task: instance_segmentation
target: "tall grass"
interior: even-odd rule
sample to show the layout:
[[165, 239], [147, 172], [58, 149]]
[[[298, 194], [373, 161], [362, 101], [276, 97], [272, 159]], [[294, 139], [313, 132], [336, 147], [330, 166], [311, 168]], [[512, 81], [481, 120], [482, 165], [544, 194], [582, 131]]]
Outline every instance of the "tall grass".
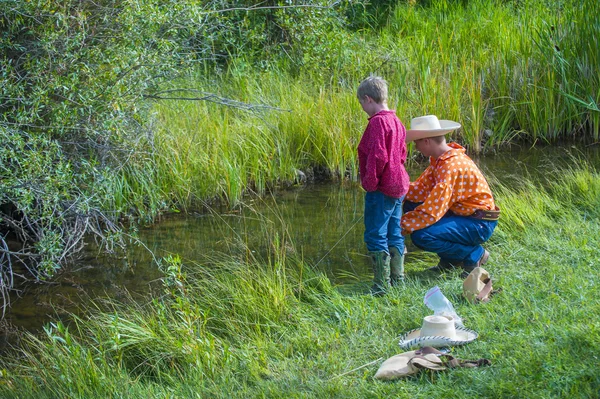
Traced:
[[[390, 14], [386, 25], [379, 31], [344, 32], [345, 46], [336, 50], [337, 57], [326, 57], [331, 63], [290, 68], [289, 61], [272, 60], [266, 69], [255, 67], [252, 61], [242, 58], [231, 61], [226, 70], [207, 76], [207, 70], [172, 83], [173, 87], [200, 90], [256, 106], [251, 111], [200, 101], [159, 101], [154, 107], [156, 126], [150, 165], [143, 163], [143, 170], [134, 167], [115, 177], [116, 200], [132, 198], [132, 202], [185, 209], [209, 198], [221, 198], [235, 205], [249, 188], [262, 194], [271, 187], [295, 183], [299, 171], [324, 170], [332, 177], [357, 177], [356, 147], [367, 121], [355, 98], [355, 90], [360, 80], [370, 73], [382, 74], [390, 83], [390, 105], [408, 127], [411, 117], [430, 113], [458, 121], [464, 127], [452, 136], [474, 152], [516, 141], [553, 143], [565, 139], [580, 141], [598, 140], [600, 115], [600, 79], [596, 72], [600, 67], [600, 52], [597, 41], [600, 24], [600, 3], [594, 0], [554, 2], [481, 0], [467, 2], [434, 0], [422, 4], [399, 2]], [[270, 111], [259, 107], [265, 105], [278, 108]]]
[[[524, 139], [534, 142], [538, 140], [552, 142], [565, 137], [596, 137], [595, 119], [599, 88], [597, 78], [589, 76], [589, 68], [598, 63], [597, 47], [591, 48], [600, 26], [597, 2], [546, 2], [543, 6], [537, 1], [503, 2], [482, 0], [465, 3], [437, 0], [424, 7], [399, 5], [390, 20], [389, 30], [399, 34], [387, 36], [394, 40], [411, 40], [415, 45], [413, 58], [408, 58], [416, 71], [427, 70], [437, 89], [432, 87], [416, 99], [423, 114], [432, 108], [441, 113], [446, 110], [435, 102], [448, 103], [458, 101], [460, 105], [449, 117], [463, 121], [462, 139], [470, 146], [479, 151], [484, 138], [482, 134], [485, 129], [490, 129], [489, 143], [493, 145], [513, 139], [516, 131]], [[439, 90], [439, 86], [449, 86], [453, 82], [463, 82], [459, 97], [455, 91]]]
[[[281, 110], [262, 113], [248, 113], [244, 111], [200, 102], [171, 102], [158, 104], [156, 109], [163, 128], [155, 136], [157, 186], [164, 192], [172, 193], [177, 206], [188, 206], [196, 200], [219, 195], [233, 203], [240, 199], [245, 189], [249, 188], [261, 193], [273, 186], [293, 183], [297, 178], [298, 170], [318, 166], [334, 171], [334, 175], [355, 177], [357, 173], [356, 148], [366, 117], [356, 111], [360, 109], [352, 91], [341, 92], [331, 97], [309, 81], [298, 81], [291, 84], [277, 72], [269, 72], [260, 76], [269, 83], [257, 85], [258, 76], [238, 76], [229, 83], [220, 81], [219, 86], [236, 86], [237, 97], [256, 104], [276, 104]], [[330, 110], [348, 110], [346, 114]], [[207, 85], [200, 89], [211, 90]]]
[[[549, 170], [544, 181], [523, 180], [520, 184], [492, 185], [503, 213], [499, 226], [488, 246], [493, 256], [485, 267], [492, 273], [495, 287], [504, 289], [487, 304], [472, 306], [460, 297], [462, 285], [457, 273], [436, 277], [421, 272], [435, 260], [430, 254], [414, 253], [407, 262], [408, 283], [383, 298], [368, 297], [368, 282], [334, 288], [325, 276], [302, 260], [289, 238], [283, 217], [265, 220], [263, 233], [268, 250], [264, 256], [257, 256], [244, 237], [232, 243], [228, 254], [213, 254], [191, 261], [172, 256], [160, 262], [164, 275], [161, 290], [145, 303], [110, 301], [96, 304], [67, 324], [50, 323], [38, 337], [25, 333], [21, 349], [5, 355], [1, 361], [0, 396], [4, 398], [80, 398], [113, 397], [143, 398], [248, 397], [407, 397], [582, 398], [595, 397], [600, 387], [600, 377], [593, 366], [600, 347], [600, 325], [594, 317], [599, 308], [597, 271], [599, 240], [600, 175], [589, 165], [563, 170]], [[466, 324], [480, 333], [477, 341], [454, 349], [454, 355], [464, 359], [486, 357], [493, 362], [489, 368], [451, 370], [434, 374], [426, 373], [394, 383], [381, 383], [371, 379], [382, 360], [399, 352], [397, 336], [420, 325], [421, 318], [430, 312], [422, 303], [423, 294], [434, 285], [440, 286]]]

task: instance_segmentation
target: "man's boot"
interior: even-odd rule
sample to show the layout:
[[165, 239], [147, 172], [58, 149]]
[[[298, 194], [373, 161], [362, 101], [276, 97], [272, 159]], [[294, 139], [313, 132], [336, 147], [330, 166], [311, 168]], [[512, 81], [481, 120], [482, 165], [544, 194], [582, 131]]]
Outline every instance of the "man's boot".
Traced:
[[389, 247], [390, 255], [390, 283], [392, 287], [398, 285], [404, 281], [404, 254], [399, 251], [397, 247]]
[[470, 273], [472, 271], [477, 267], [481, 267], [483, 265], [488, 261], [490, 254], [487, 250], [484, 249], [484, 253], [483, 254], [478, 261], [474, 264], [463, 264], [462, 269], [464, 270], [461, 274], [461, 278], [466, 278]]
[[386, 294], [387, 290], [390, 286], [390, 257], [388, 253], [384, 251], [373, 251], [368, 253], [371, 258], [374, 275], [374, 283], [371, 289], [371, 294], [375, 296], [382, 296]]

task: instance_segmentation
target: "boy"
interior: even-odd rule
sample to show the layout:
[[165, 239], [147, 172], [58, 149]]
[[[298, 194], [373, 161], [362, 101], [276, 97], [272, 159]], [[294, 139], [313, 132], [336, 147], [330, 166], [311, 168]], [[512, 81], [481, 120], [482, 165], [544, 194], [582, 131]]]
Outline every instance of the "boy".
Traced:
[[411, 183], [406, 198], [401, 225], [403, 235], [410, 234], [414, 244], [423, 250], [436, 253], [440, 258], [439, 264], [429, 270], [442, 271], [461, 265], [464, 271], [461, 277], [466, 277], [475, 267], [485, 264], [489, 257], [489, 252], [480, 245], [489, 239], [498, 223], [500, 211], [496, 206], [487, 181], [473, 161], [466, 155], [463, 147], [453, 142], [447, 144], [444, 135], [461, 127], [454, 121], [440, 120], [433, 115], [414, 118], [411, 122], [411, 128], [407, 133], [407, 142], [414, 141], [417, 150], [425, 156], [430, 157], [430, 165], [415, 182]]
[[409, 186], [409, 178], [404, 166], [407, 154], [405, 138], [406, 129], [393, 110], [389, 110], [387, 103], [387, 82], [379, 77], [372, 76], [361, 82], [357, 90], [357, 96], [362, 108], [369, 117], [369, 121], [358, 146], [359, 169], [361, 184], [366, 192], [365, 197], [364, 222], [365, 228], [364, 238], [374, 270], [374, 283], [370, 292], [376, 296], [384, 295], [389, 287], [397, 284], [404, 279], [404, 240], [400, 228], [400, 221], [402, 214], [402, 202]]

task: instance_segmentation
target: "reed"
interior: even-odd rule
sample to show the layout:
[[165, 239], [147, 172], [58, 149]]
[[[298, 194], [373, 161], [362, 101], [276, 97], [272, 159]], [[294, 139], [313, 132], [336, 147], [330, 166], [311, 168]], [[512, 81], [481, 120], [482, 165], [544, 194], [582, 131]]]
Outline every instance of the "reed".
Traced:
[[474, 152], [516, 141], [553, 143], [565, 139], [580, 141], [599, 139], [600, 79], [597, 74], [600, 58], [597, 41], [600, 18], [599, 3], [592, 0], [549, 3], [544, 8], [534, 1], [512, 2], [489, 0], [458, 2], [435, 0], [421, 6], [413, 2], [398, 3], [390, 14], [387, 24], [379, 31], [344, 32], [345, 48], [336, 50], [339, 57], [327, 57], [333, 64], [290, 66], [288, 58], [272, 60], [265, 71], [256, 67], [254, 61], [242, 58], [231, 61], [226, 70], [212, 74], [205, 69], [192, 76], [170, 83], [172, 87], [197, 89], [253, 105], [269, 105], [280, 110], [247, 111], [206, 102], [160, 101], [153, 106], [156, 129], [150, 163], [126, 168], [115, 180], [115, 196], [120, 206], [150, 204], [157, 210], [164, 206], [187, 209], [208, 198], [218, 198], [235, 205], [249, 189], [262, 194], [271, 188], [293, 184], [299, 170], [325, 169], [328, 177], [356, 179], [357, 174], [356, 147], [367, 121], [355, 98], [355, 89], [361, 79], [371, 73], [382, 75], [390, 82], [390, 105], [408, 126], [412, 117], [431, 113], [461, 122], [463, 128], [453, 137]]
[[[318, 166], [325, 167], [334, 172], [333, 176], [357, 176], [356, 152], [361, 126], [366, 119], [358, 112], [359, 106], [352, 92], [337, 93], [332, 97], [324, 93], [318, 95], [320, 88], [308, 80], [290, 83], [278, 72], [260, 75], [269, 84], [257, 85], [258, 75], [237, 77], [231, 84], [238, 91], [236, 97], [254, 104], [277, 104], [279, 110], [258, 111], [254, 113], [205, 103], [168, 101], [157, 104], [156, 109], [161, 127], [155, 137], [157, 184], [163, 192], [173, 193], [177, 206], [198, 205], [198, 200], [218, 195], [234, 204], [239, 201], [246, 190], [251, 189], [261, 193], [274, 186], [292, 184], [297, 177], [297, 170]], [[223, 81], [219, 86], [228, 87]]]

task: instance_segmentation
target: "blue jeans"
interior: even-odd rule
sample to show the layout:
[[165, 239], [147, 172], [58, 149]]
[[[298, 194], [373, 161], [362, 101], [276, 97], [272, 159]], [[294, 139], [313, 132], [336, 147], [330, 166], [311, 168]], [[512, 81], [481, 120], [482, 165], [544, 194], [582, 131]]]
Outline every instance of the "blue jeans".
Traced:
[[[484, 253], [484, 248], [480, 245], [487, 241], [491, 236], [499, 221], [481, 220], [466, 216], [458, 216], [450, 213], [445, 215], [438, 221], [434, 224], [423, 229], [414, 231], [411, 235], [413, 244], [423, 250], [436, 253], [441, 259], [454, 263], [464, 262], [465, 265], [472, 265], [477, 263]], [[419, 204], [406, 201], [404, 208], [404, 212], [410, 211], [416, 208]]]
[[384, 251], [389, 253], [389, 247], [396, 247], [402, 255], [404, 249], [404, 238], [401, 233], [400, 222], [402, 214], [402, 202], [404, 197], [398, 198], [389, 197], [378, 191], [367, 192], [365, 196], [364, 221], [365, 229], [364, 240], [369, 251]]

